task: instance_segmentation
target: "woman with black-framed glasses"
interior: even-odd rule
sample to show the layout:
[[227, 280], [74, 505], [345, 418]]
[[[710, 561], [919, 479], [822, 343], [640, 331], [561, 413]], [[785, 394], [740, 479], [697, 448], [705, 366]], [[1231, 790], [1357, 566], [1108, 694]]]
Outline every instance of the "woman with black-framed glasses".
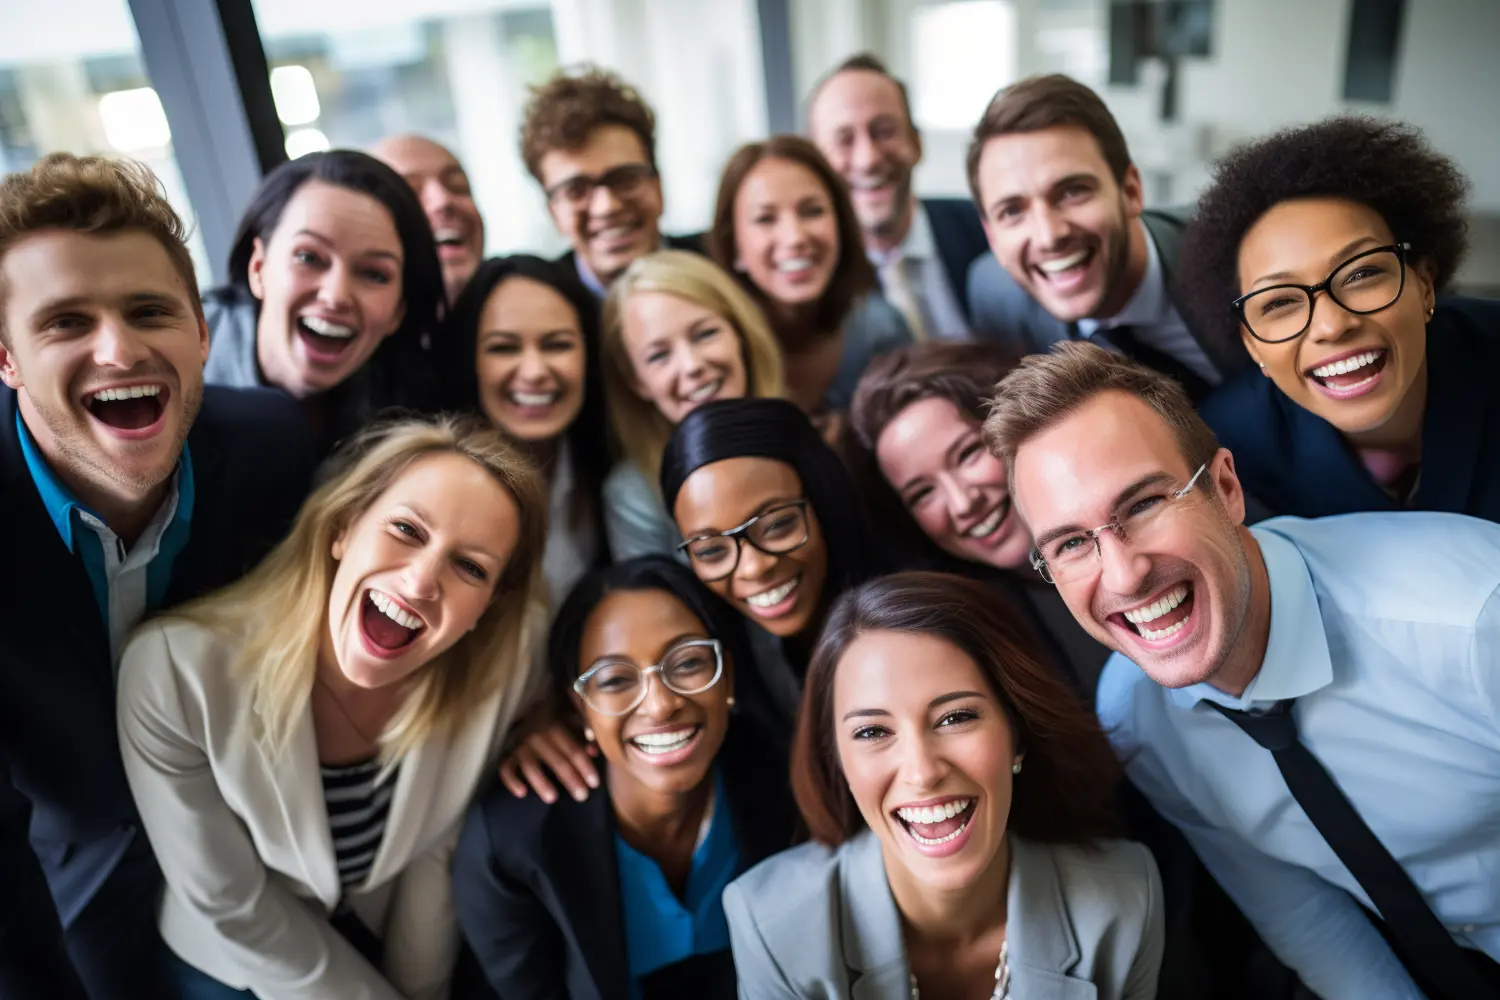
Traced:
[[1370, 510], [1447, 510], [1500, 521], [1500, 394], [1492, 390], [1500, 355], [1500, 302], [1439, 296], [1465, 253], [1465, 176], [1410, 126], [1358, 117], [1343, 117], [1279, 132], [1223, 160], [1185, 238], [1180, 279], [1190, 313], [1206, 332], [1240, 339], [1261, 369], [1224, 386], [1201, 407], [1204, 418], [1236, 459], [1237, 472], [1247, 491], [1276, 513], [1315, 516]]
[[571, 706], [604, 759], [602, 790], [581, 802], [566, 798], [551, 806], [534, 795], [519, 800], [498, 786], [472, 806], [454, 862], [453, 879], [460, 924], [490, 983], [500, 996], [570, 997], [574, 1000], [678, 998], [732, 999], [736, 984], [721, 896], [725, 885], [758, 862], [793, 844], [796, 824], [786, 777], [786, 732], [767, 732], [754, 708], [765, 705], [741, 620], [679, 563], [665, 556], [647, 556], [595, 572], [582, 580], [559, 611], [549, 642], [549, 665], [555, 697]]

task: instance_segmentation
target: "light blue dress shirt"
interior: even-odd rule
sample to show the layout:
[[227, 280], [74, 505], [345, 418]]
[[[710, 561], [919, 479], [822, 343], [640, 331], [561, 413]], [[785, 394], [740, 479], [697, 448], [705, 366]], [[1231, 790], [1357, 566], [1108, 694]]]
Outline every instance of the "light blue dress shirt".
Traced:
[[1160, 812], [1184, 832], [1203, 861], [1279, 957], [1323, 1000], [1421, 1000], [1422, 995], [1361, 909], [1369, 899], [1292, 798], [1271, 754], [1202, 700], [1244, 710], [1291, 698], [1302, 741], [1322, 762], [1375, 834], [1406, 871], [1459, 944], [1500, 959], [1500, 524], [1444, 512], [1357, 513], [1318, 520], [1276, 518], [1251, 528], [1264, 556], [1271, 589], [1271, 633], [1261, 670], [1240, 699], [1204, 684], [1173, 690], [1159, 686], [1119, 653], [1108, 661], [1097, 693], [1099, 715], [1132, 780]]

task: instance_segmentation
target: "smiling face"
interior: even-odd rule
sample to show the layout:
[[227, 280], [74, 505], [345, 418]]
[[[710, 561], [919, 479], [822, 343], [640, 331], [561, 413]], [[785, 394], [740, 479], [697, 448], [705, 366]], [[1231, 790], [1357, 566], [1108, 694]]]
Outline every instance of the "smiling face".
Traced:
[[877, 240], [903, 235], [913, 213], [912, 173], [922, 154], [920, 137], [910, 123], [897, 84], [885, 75], [869, 70], [856, 69], [839, 73], [824, 83], [809, 111], [809, 131], [815, 143], [850, 187], [853, 205], [862, 230]]
[[1124, 392], [1103, 392], [1019, 446], [1014, 460], [1012, 486], [1018, 507], [1044, 556], [1073, 534], [1165, 504], [1152, 518], [1149, 537], [1134, 537], [1125, 545], [1110, 531], [1100, 532], [1098, 560], [1091, 556], [1082, 575], [1058, 582], [1058, 590], [1081, 625], [1098, 641], [1131, 659], [1158, 684], [1175, 688], [1220, 678], [1239, 646], [1241, 656], [1258, 638], [1247, 631], [1252, 609], [1252, 577], [1246, 547], [1255, 545], [1240, 525], [1244, 515], [1244, 499], [1228, 452], [1220, 449], [1191, 492], [1176, 502], [1166, 498], [1189, 482], [1194, 473], [1165, 422], [1145, 402]]
[[328, 599], [328, 633], [322, 659], [355, 685], [373, 690], [403, 681], [448, 649], [473, 627], [489, 605], [503, 571], [520, 537], [520, 511], [515, 498], [479, 465], [466, 457], [449, 453], [426, 456], [413, 462], [334, 542], [331, 553], [338, 564]]
[[929, 397], [910, 404], [888, 423], [876, 442], [876, 455], [882, 474], [925, 534], [946, 552], [958, 558], [1011, 570], [1026, 565], [1031, 540], [1018, 516], [1014, 515], [1003, 462], [986, 448], [980, 422], [965, 417], [950, 400]]
[[390, 212], [372, 195], [310, 179], [289, 199], [270, 238], [256, 237], [248, 269], [249, 287], [261, 304], [257, 330], [257, 358], [265, 381], [300, 399], [334, 388], [361, 368], [385, 339], [397, 331], [403, 318], [403, 249]]
[[[559, 195], [549, 198], [549, 209], [558, 231], [569, 238], [577, 255], [600, 282], [606, 286], [636, 258], [657, 248], [660, 239], [659, 222], [664, 205], [660, 178], [651, 175], [620, 194], [601, 184], [579, 205]], [[593, 129], [579, 149], [553, 149], [541, 157], [539, 167], [544, 189], [552, 192], [576, 177], [600, 178], [617, 168], [630, 166], [648, 168], [651, 160], [641, 138], [627, 126], [610, 124]]]
[[[817, 620], [828, 570], [828, 550], [816, 515], [810, 504], [805, 509], [807, 541], [782, 555], [766, 554], [747, 542], [740, 542], [737, 568], [726, 578], [706, 584], [748, 618], [782, 638], [800, 635]], [[763, 513], [804, 498], [803, 486], [795, 470], [784, 462], [758, 457], [740, 457], [707, 464], [694, 471], [683, 483], [675, 503], [674, 516], [684, 540], [730, 530]], [[724, 545], [737, 544], [726, 538]]]
[[[574, 699], [610, 767], [611, 783], [622, 778], [663, 794], [682, 794], [697, 788], [707, 777], [729, 727], [729, 699], [733, 691], [732, 665], [727, 662], [717, 684], [693, 695], [681, 695], [667, 688], [655, 673], [649, 678], [645, 700], [623, 717], [598, 712], [575, 694]], [[627, 662], [641, 668], [662, 663], [669, 653], [688, 640], [711, 639], [704, 624], [674, 595], [661, 590], [615, 591], [605, 596], [587, 620], [580, 644], [579, 675], [604, 661]]]
[[[1126, 305], [1144, 271], [1145, 245], [1137, 220], [1143, 207], [1140, 175], [1133, 165], [1117, 183], [1094, 137], [1084, 128], [1067, 126], [994, 137], [984, 145], [977, 171], [982, 220], [993, 254], [1013, 279], [1053, 316], [1064, 322], [1113, 315]], [[1139, 242], [1139, 265], [1132, 267], [1135, 242]]]
[[632, 294], [623, 307], [621, 336], [631, 367], [635, 392], [654, 405], [668, 422], [676, 426], [690, 411], [710, 400], [743, 398], [749, 390], [743, 338], [729, 320], [687, 299], [666, 292], [642, 291]]
[[832, 705], [839, 764], [863, 819], [880, 840], [887, 873], [899, 897], [911, 898], [900, 889], [950, 891], [971, 885], [1008, 857], [1004, 844], [1012, 797], [1012, 765], [1022, 760], [1007, 715], [977, 663], [964, 651], [936, 635], [872, 630], [855, 639], [839, 661], [834, 679]]
[[449, 302], [455, 301], [483, 258], [484, 230], [467, 175], [453, 154], [441, 145], [417, 136], [398, 136], [381, 140], [372, 152], [402, 176], [417, 194], [432, 229], [438, 252]]
[[515, 440], [533, 443], [551, 441], [562, 435], [577, 417], [583, 404], [586, 349], [579, 319], [571, 304], [556, 290], [531, 278], [515, 276], [503, 280], [491, 293], [482, 311], [476, 345], [476, 365], [481, 406], [489, 420]]
[[837, 221], [832, 195], [813, 171], [800, 163], [774, 157], [763, 159], [746, 174], [733, 203], [737, 265], [768, 298], [786, 309], [815, 303], [827, 289], [838, 263], [840, 251]]
[[[1315, 300], [1311, 325], [1303, 335], [1287, 342], [1266, 345], [1241, 329], [1245, 347], [1287, 397], [1351, 436], [1378, 430], [1396, 415], [1425, 371], [1427, 315], [1434, 305], [1434, 290], [1427, 266], [1409, 266], [1399, 298], [1388, 307], [1366, 316], [1348, 312], [1323, 291]], [[1284, 202], [1269, 210], [1244, 234], [1238, 257], [1241, 295], [1275, 284], [1318, 285], [1355, 254], [1398, 242], [1381, 216], [1368, 206], [1335, 198], [1309, 198]], [[1349, 302], [1357, 299], [1361, 285], [1379, 281], [1400, 282], [1397, 261], [1392, 255], [1380, 255], [1339, 270], [1334, 291]], [[1259, 297], [1246, 305], [1253, 314]]]
[[186, 282], [159, 241], [147, 233], [131, 230], [99, 234], [47, 229], [20, 238], [0, 257], [0, 287], [4, 288], [3, 344], [0, 348], [0, 378], [18, 392], [18, 404], [29, 430], [52, 469], [87, 503], [104, 496], [126, 504], [141, 501], [172, 474], [202, 399], [202, 373], [209, 337]]

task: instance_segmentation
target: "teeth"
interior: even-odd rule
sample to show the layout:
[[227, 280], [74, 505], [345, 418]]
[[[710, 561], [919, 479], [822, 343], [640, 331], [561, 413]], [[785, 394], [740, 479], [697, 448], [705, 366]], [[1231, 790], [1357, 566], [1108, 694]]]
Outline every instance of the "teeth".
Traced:
[[435, 231], [434, 236], [435, 242], [439, 244], [461, 244], [463, 239], [463, 234], [461, 230], [450, 228], [443, 228]]
[[1164, 639], [1180, 631], [1185, 625], [1188, 620], [1184, 618], [1176, 623], [1161, 630], [1152, 630], [1142, 626], [1139, 630], [1142, 636], [1150, 640], [1157, 640]]
[[354, 337], [357, 332], [354, 328], [333, 322], [314, 316], [302, 316], [301, 321], [311, 332], [320, 336], [341, 339], [348, 339]]
[[376, 590], [371, 590], [369, 594], [371, 602], [380, 612], [398, 624], [408, 629], [419, 630], [426, 624], [418, 617], [407, 612], [388, 596]]
[[684, 398], [690, 402], [701, 402], [711, 398], [720, 390], [723, 384], [723, 380], [717, 380], [701, 386], [695, 389]]
[[663, 754], [680, 749], [688, 744], [696, 734], [696, 727], [672, 732], [644, 733], [631, 738], [630, 742], [647, 754]]
[[527, 393], [514, 390], [510, 395], [511, 401], [521, 407], [539, 407], [552, 405], [560, 397], [560, 393]]
[[1002, 504], [991, 515], [968, 531], [967, 536], [975, 538], [983, 538], [988, 536], [998, 529], [1004, 518], [1006, 511], [1006, 505]]
[[609, 240], [620, 239], [628, 237], [634, 233], [636, 227], [632, 225], [619, 225], [600, 230], [596, 232], [594, 238]]
[[778, 604], [791, 594], [798, 584], [800, 577], [796, 577], [784, 584], [759, 594], [747, 597], [745, 601], [754, 607], [762, 608], [771, 607]]
[[805, 257], [796, 257], [776, 263], [776, 269], [780, 272], [784, 273], [793, 272], [798, 272], [809, 269], [813, 266], [813, 259]]
[[1370, 351], [1312, 369], [1312, 374], [1320, 379], [1349, 373], [1372, 363], [1383, 355], [1384, 351]]
[[1068, 257], [1049, 261], [1039, 262], [1038, 267], [1043, 271], [1049, 274], [1061, 272], [1077, 265], [1086, 259], [1090, 251], [1082, 250]]
[[[1179, 606], [1188, 594], [1187, 584], [1181, 584], [1149, 606], [1125, 612], [1124, 617], [1132, 623], [1138, 625], [1155, 620]], [[1161, 634], [1171, 634], [1169, 630]]]
[[973, 804], [974, 800], [967, 798], [949, 801], [934, 807], [901, 807], [896, 810], [898, 816], [907, 822], [929, 825], [954, 817], [965, 811]]
[[146, 397], [157, 397], [163, 388], [159, 385], [139, 385], [128, 387], [101, 390], [92, 394], [91, 398], [100, 402], [121, 400]]

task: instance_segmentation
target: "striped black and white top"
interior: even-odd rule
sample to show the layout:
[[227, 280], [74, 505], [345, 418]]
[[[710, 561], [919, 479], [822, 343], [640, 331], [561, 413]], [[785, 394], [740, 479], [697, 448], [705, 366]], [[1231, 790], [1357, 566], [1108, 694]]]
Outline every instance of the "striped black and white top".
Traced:
[[385, 830], [395, 786], [396, 768], [377, 784], [382, 766], [377, 759], [349, 765], [320, 767], [333, 843], [341, 884], [346, 887], [357, 885], [366, 879], [372, 867]]

